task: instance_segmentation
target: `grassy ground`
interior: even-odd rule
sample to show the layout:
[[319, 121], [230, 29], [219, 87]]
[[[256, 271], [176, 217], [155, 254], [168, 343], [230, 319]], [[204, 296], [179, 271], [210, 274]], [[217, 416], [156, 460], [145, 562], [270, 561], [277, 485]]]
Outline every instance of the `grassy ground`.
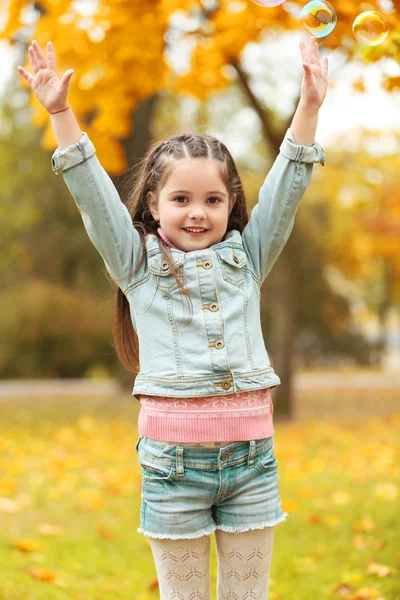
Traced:
[[[138, 401], [129, 395], [121, 398], [91, 398], [3, 399], [0, 405], [0, 600], [132, 600], [155, 600], [159, 598], [155, 569], [147, 537], [136, 533], [139, 522], [141, 485], [140, 470], [136, 454]], [[346, 599], [351, 600], [400, 600], [400, 459], [400, 400], [398, 391], [350, 392], [345, 390], [341, 393], [302, 393], [296, 401], [296, 419], [293, 423], [275, 421], [275, 453], [278, 460], [279, 482], [283, 507], [291, 515], [286, 522], [277, 526], [270, 578], [270, 600]], [[217, 560], [212, 536], [211, 576], [213, 600], [215, 596]]]

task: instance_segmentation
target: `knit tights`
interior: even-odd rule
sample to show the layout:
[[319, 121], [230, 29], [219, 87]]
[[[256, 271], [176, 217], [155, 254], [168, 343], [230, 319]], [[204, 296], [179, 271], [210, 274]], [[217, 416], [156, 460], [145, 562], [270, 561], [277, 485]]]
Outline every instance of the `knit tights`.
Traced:
[[[215, 531], [218, 563], [217, 586], [217, 600], [268, 600], [268, 581], [274, 536], [274, 526], [240, 533], [229, 533], [219, 530]], [[161, 600], [210, 600], [210, 536], [204, 536], [199, 538], [174, 540], [168, 539], [149, 539], [157, 573]]]

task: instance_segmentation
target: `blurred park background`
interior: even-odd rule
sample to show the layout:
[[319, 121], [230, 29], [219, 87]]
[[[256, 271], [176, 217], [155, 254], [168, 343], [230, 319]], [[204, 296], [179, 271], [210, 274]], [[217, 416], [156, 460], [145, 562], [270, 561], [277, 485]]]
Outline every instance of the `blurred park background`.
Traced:
[[[140, 502], [140, 477], [136, 461], [125, 462], [128, 453], [135, 457], [139, 403], [131, 395], [135, 375], [119, 366], [111, 334], [115, 290], [106, 278], [104, 264], [88, 238], [77, 209], [62, 177], [52, 173], [51, 156], [57, 146], [49, 117], [16, 69], [19, 64], [32, 72], [27, 48], [35, 38], [43, 49], [51, 39], [57, 55], [59, 76], [73, 67], [69, 101], [80, 124], [95, 145], [99, 159], [126, 202], [130, 173], [151, 142], [185, 130], [211, 132], [228, 146], [238, 166], [245, 187], [250, 215], [261, 185], [274, 160], [298, 103], [302, 72], [298, 41], [307, 39], [297, 20], [304, 2], [288, 1], [275, 8], [263, 8], [248, 0], [40, 0], [4, 0], [0, 6], [0, 472], [0, 600], [55, 598], [158, 598], [147, 540], [137, 534]], [[312, 180], [299, 208], [293, 233], [262, 289], [262, 323], [266, 346], [282, 384], [273, 391], [277, 457], [280, 462], [283, 503], [293, 519], [280, 528], [272, 572], [271, 600], [331, 598], [398, 600], [400, 556], [398, 519], [400, 378], [400, 7], [396, 0], [362, 2], [334, 1], [338, 22], [332, 34], [318, 40], [321, 54], [330, 57], [329, 90], [319, 117], [316, 139], [325, 149], [327, 166], [315, 165]], [[352, 33], [353, 19], [365, 10], [378, 10], [389, 23], [389, 36], [374, 48], [359, 44]]]

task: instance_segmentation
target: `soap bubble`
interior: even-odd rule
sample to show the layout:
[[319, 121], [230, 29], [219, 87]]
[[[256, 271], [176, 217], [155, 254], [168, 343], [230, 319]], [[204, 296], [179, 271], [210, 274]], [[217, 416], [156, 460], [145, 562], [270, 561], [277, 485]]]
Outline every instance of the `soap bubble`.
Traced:
[[336, 26], [337, 18], [336, 11], [330, 3], [324, 0], [313, 0], [305, 5], [301, 11], [299, 20], [303, 30], [317, 38], [325, 37], [331, 33]]
[[381, 14], [375, 11], [366, 11], [368, 12], [361, 13], [355, 20], [353, 24], [353, 32], [357, 40], [362, 44], [368, 46], [374, 46], [378, 45], [384, 41], [388, 35], [388, 24]]
[[284, 0], [253, 0], [254, 3], [260, 6], [268, 8], [269, 7], [276, 7], [284, 3], [286, 1]]

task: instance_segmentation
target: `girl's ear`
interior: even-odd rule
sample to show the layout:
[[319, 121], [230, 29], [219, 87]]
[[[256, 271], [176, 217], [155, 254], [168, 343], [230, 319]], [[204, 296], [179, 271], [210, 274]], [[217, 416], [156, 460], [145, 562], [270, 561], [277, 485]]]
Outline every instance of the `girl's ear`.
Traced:
[[157, 200], [153, 192], [148, 192], [147, 195], [147, 201], [149, 209], [153, 217], [156, 221], [159, 221], [159, 214], [157, 206]]

